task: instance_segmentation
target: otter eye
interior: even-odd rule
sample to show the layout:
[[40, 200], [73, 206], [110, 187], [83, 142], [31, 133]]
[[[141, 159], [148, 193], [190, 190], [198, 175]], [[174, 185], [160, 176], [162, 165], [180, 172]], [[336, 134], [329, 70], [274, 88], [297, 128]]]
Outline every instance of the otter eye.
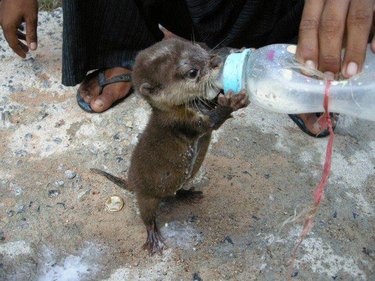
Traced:
[[197, 76], [199, 72], [197, 69], [192, 69], [187, 73], [187, 77], [191, 79], [195, 79]]

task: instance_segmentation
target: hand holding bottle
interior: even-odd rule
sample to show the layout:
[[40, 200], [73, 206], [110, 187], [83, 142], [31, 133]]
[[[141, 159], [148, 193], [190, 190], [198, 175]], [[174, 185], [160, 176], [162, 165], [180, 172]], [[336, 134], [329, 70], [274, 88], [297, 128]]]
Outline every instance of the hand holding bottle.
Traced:
[[[323, 72], [327, 72], [332, 75], [341, 72], [346, 79], [358, 73], [362, 70], [367, 44], [370, 36], [372, 36], [371, 49], [375, 53], [375, 39], [373, 35], [375, 23], [373, 13], [374, 15], [375, 0], [306, 0], [300, 26], [298, 46], [296, 56], [297, 60], [305, 64], [310, 68], [318, 69]], [[341, 49], [346, 44], [346, 50], [342, 63], [341, 60]]]

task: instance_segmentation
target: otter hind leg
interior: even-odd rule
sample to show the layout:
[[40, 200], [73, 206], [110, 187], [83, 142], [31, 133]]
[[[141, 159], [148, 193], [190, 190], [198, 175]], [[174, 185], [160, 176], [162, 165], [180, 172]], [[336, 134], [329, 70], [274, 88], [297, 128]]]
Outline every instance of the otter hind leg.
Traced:
[[146, 225], [147, 233], [147, 237], [146, 241], [143, 246], [143, 249], [148, 251], [151, 256], [157, 253], [161, 255], [165, 247], [164, 239], [160, 233], [157, 226], [155, 219], [151, 225]]
[[165, 247], [164, 240], [157, 226], [156, 221], [156, 211], [161, 200], [157, 198], [149, 198], [141, 196], [138, 196], [138, 203], [142, 219], [146, 227], [147, 233], [147, 237], [146, 241], [143, 246], [143, 249], [147, 250], [152, 257], [155, 253], [162, 254], [162, 252]]

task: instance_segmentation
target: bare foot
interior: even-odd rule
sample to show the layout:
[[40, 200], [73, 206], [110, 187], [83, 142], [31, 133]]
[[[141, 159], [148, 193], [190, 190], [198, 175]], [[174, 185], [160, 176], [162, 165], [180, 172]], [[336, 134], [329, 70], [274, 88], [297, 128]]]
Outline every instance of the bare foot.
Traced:
[[[321, 119], [314, 113], [309, 113], [307, 114], [300, 114], [298, 115], [303, 121], [308, 131], [312, 133], [314, 135], [318, 135], [327, 128], [325, 128], [322, 127], [319, 121]], [[334, 127], [336, 126], [337, 119], [337, 115], [334, 114], [334, 118], [331, 118], [333, 128]]]
[[[132, 85], [130, 82], [118, 82], [105, 86], [101, 95], [99, 95], [100, 89], [98, 78], [98, 75], [90, 76], [89, 74], [83, 81], [80, 86], [78, 91], [79, 91], [84, 101], [90, 104], [92, 110], [99, 113], [104, 111], [110, 108], [113, 103], [124, 97], [128, 95]], [[125, 68], [120, 67], [116, 67], [105, 70], [104, 75], [106, 79], [110, 79], [116, 76], [127, 73], [131, 73], [131, 71]]]

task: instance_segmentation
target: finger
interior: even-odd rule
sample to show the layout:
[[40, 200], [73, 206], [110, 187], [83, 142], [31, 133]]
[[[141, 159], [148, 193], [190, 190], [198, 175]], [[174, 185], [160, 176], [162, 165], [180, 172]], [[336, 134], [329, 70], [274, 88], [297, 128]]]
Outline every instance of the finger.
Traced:
[[19, 30], [17, 30], [17, 35], [18, 39], [26, 41], [26, 35]]
[[15, 26], [4, 26], [3, 29], [4, 36], [8, 43], [11, 49], [18, 55], [23, 58], [27, 57], [26, 56], [26, 51], [25, 50], [22, 46], [23, 44], [18, 40], [17, 35], [17, 27]]
[[34, 15], [27, 18], [26, 19], [26, 40], [27, 44], [31, 50], [36, 50], [37, 48], [37, 15], [34, 16]]
[[373, 5], [373, 0], [353, 0], [350, 4], [349, 11], [347, 19], [347, 46], [344, 59], [342, 68], [342, 72], [345, 78], [348, 78], [356, 74], [361, 71], [365, 57], [369, 35], [371, 30], [373, 15], [372, 9]]
[[343, 0], [339, 1], [333, 0], [327, 0], [322, 15], [319, 30], [319, 69], [323, 72], [329, 71], [330, 72], [337, 73], [340, 71], [341, 61], [341, 54], [345, 24], [346, 17], [348, 13], [349, 4], [350, 0]]
[[317, 68], [319, 47], [318, 40], [318, 31], [321, 14], [323, 10], [324, 6], [325, 0], [306, 0], [299, 29], [299, 35], [297, 48], [296, 53], [296, 58], [300, 63], [305, 63], [307, 67], [315, 69]]

